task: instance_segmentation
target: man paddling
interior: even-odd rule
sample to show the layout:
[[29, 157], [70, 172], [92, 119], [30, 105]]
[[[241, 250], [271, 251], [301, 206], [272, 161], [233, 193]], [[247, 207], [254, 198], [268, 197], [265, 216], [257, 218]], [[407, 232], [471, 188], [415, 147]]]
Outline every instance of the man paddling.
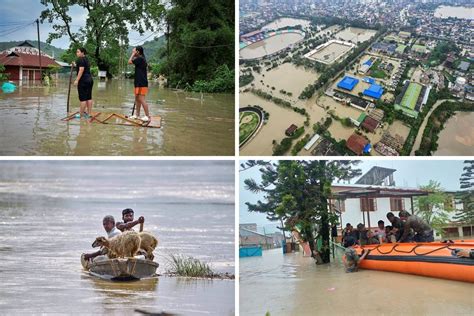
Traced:
[[129, 208], [127, 208], [122, 211], [122, 218], [123, 222], [117, 222], [116, 226], [117, 230], [118, 228], [121, 232], [134, 229], [132, 228], [138, 224], [143, 224], [144, 222], [144, 217], [142, 216], [139, 217], [138, 220], [134, 221], [134, 213], [133, 209]]

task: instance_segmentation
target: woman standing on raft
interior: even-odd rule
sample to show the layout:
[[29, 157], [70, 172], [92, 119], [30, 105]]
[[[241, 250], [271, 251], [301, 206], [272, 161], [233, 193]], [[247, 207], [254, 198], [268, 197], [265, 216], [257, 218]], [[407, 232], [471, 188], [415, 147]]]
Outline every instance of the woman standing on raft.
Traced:
[[[128, 64], [135, 64], [135, 70], [134, 87], [135, 101], [136, 115], [133, 115], [129, 118], [134, 119], [139, 119], [145, 122], [150, 120], [149, 110], [148, 105], [145, 100], [145, 97], [148, 91], [147, 68], [147, 64], [142, 46], [138, 46], [133, 49]], [[146, 116], [140, 117], [140, 111], [142, 105]]]
[[[86, 56], [86, 52], [85, 48], [81, 47], [76, 50], [76, 55], [78, 58], [73, 66], [76, 66], [77, 76], [76, 80], [74, 81], [74, 85], [78, 87], [78, 92], [80, 103], [80, 109], [79, 118], [83, 117], [87, 119], [92, 115], [92, 94], [93, 80], [92, 76], [90, 72], [90, 64]], [[85, 112], [87, 106], [87, 114]]]

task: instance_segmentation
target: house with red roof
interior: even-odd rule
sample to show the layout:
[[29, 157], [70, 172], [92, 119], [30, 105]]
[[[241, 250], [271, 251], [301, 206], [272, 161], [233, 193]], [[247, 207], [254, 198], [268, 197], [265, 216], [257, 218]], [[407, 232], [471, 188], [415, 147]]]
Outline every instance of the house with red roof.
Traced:
[[[31, 43], [24, 41], [24, 42], [15, 47], [4, 50], [0, 52], [0, 64], [5, 66], [5, 73], [9, 74], [9, 80], [16, 80], [20, 81], [25, 80], [41, 80], [39, 52]], [[42, 52], [41, 53], [41, 67], [43, 71], [50, 66], [60, 66], [52, 57]]]

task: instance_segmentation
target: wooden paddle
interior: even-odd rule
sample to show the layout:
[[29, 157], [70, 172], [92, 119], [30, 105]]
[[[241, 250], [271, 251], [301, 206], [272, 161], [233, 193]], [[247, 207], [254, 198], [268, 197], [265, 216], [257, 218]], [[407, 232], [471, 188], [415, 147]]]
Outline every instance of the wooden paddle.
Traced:
[[73, 69], [73, 67], [71, 64], [71, 68], [69, 80], [68, 92], [67, 101], [67, 114], [69, 114], [69, 103], [70, 97], [71, 85]]

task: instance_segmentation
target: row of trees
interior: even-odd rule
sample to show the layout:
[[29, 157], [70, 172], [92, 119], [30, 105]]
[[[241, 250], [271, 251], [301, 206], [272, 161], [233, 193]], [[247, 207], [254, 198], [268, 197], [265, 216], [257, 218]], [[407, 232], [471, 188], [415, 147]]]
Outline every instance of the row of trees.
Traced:
[[[193, 90], [204, 90], [210, 92], [234, 91], [234, 2], [227, 0], [204, 1], [169, 0], [170, 9], [165, 8], [166, 2], [141, 0], [124, 2], [110, 1], [66, 1], [42, 0], [41, 3], [47, 7], [41, 14], [41, 21], [52, 23], [53, 31], [49, 33], [47, 43], [66, 35], [71, 40], [70, 47], [62, 57], [65, 62], [72, 62], [75, 58], [75, 50], [83, 45], [87, 50], [92, 65], [106, 71], [111, 76], [119, 72], [121, 64], [128, 59], [127, 52], [131, 44], [128, 38], [130, 29], [142, 34], [148, 31], [157, 34], [161, 32], [166, 33], [166, 49], [165, 40], [161, 40], [162, 47], [157, 52], [159, 59], [164, 61], [159, 69], [167, 76], [168, 82], [171, 86], [192, 86], [197, 82], [198, 87], [193, 87]], [[88, 12], [84, 27], [76, 29], [69, 10], [74, 6], [78, 6]]]

